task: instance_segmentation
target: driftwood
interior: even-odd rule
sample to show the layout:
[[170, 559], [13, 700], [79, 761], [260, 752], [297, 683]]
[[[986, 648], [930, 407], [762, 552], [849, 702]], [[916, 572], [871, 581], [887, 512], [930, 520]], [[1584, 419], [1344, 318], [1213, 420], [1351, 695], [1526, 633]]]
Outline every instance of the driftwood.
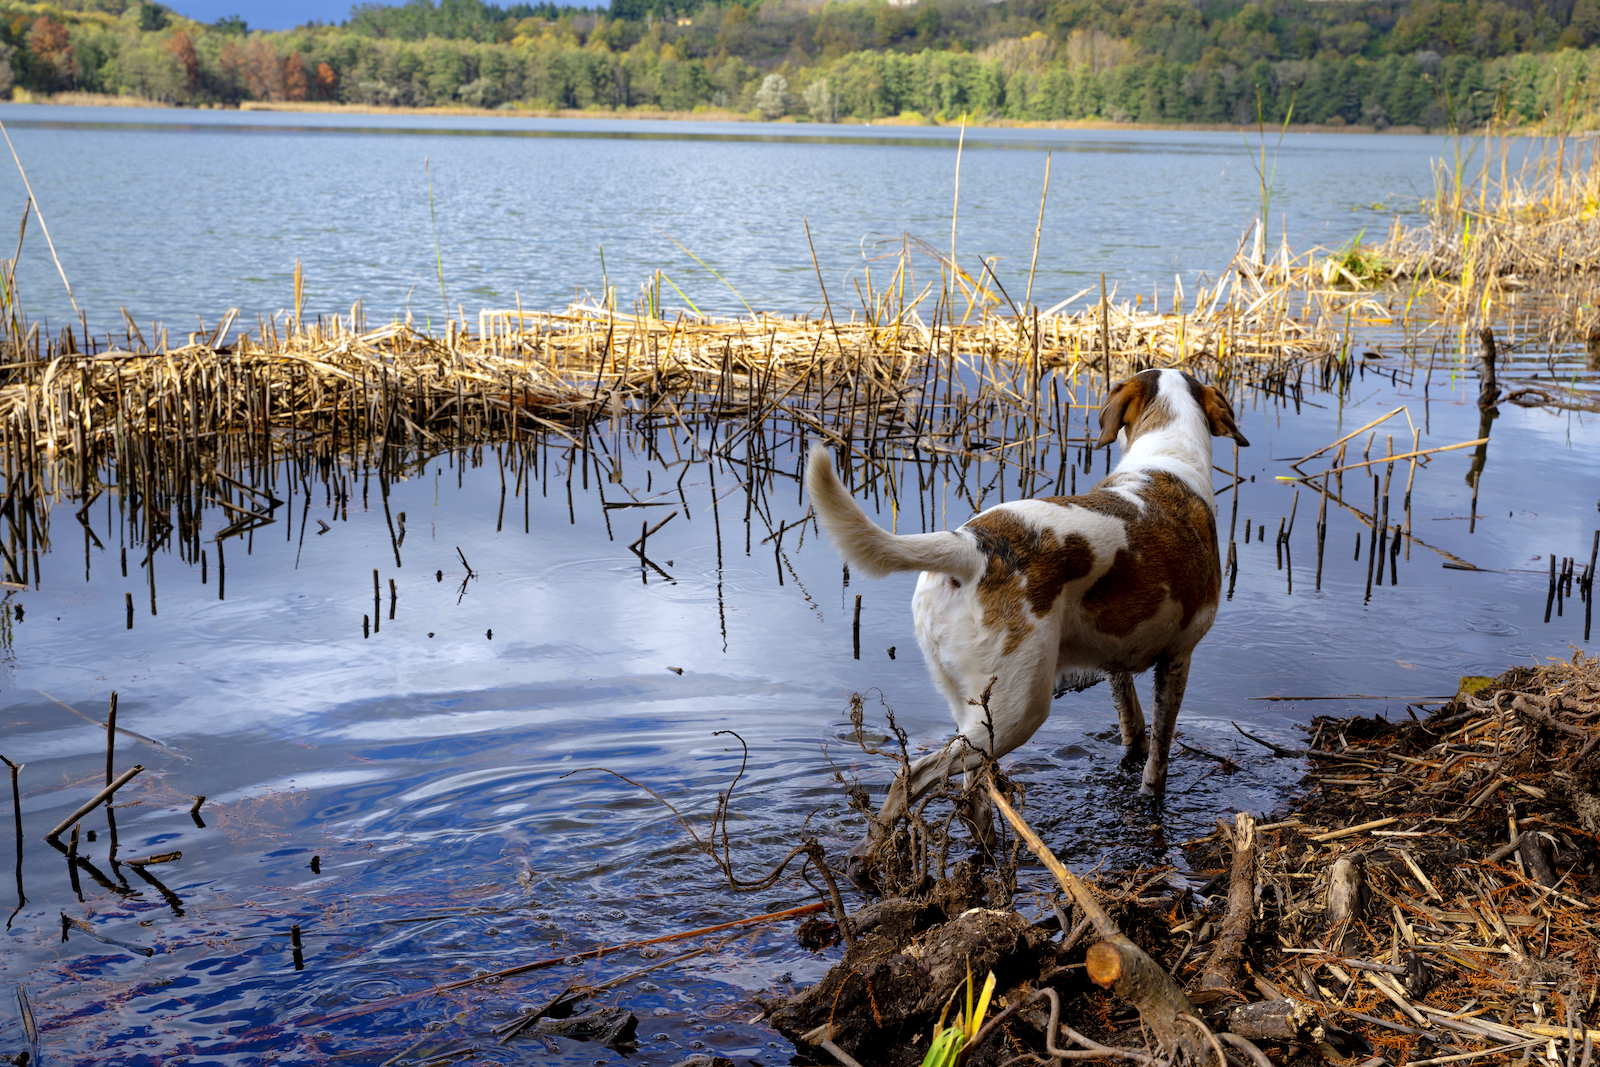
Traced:
[[1255, 820], [1247, 813], [1239, 812], [1232, 832], [1233, 850], [1227, 907], [1220, 934], [1200, 980], [1200, 988], [1209, 991], [1234, 991], [1243, 959], [1245, 942], [1250, 931], [1255, 899], [1255, 870], [1257, 855]]
[[1306, 1040], [1315, 1041], [1323, 1035], [1320, 1018], [1310, 1006], [1289, 998], [1284, 998], [1241, 1005], [1228, 1012], [1225, 1022], [1229, 1031], [1247, 1039], [1275, 1042]]
[[1336, 860], [1329, 874], [1326, 905], [1326, 915], [1329, 926], [1336, 926], [1349, 920], [1358, 920], [1365, 911], [1368, 897], [1363, 866], [1359, 857], [1343, 855]]

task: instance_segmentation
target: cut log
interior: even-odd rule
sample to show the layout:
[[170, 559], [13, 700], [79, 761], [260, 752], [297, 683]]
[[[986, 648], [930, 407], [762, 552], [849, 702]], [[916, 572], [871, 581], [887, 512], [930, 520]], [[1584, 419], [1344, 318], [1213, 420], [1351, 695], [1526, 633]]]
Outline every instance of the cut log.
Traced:
[[1123, 935], [1119, 934], [1115, 938], [1095, 943], [1088, 951], [1085, 968], [1091, 979], [1120, 998], [1138, 1007], [1141, 1018], [1163, 1047], [1184, 1049], [1195, 1063], [1209, 1050], [1209, 1044], [1195, 1027], [1181, 1018], [1186, 1015], [1198, 1019], [1197, 1011], [1177, 984], [1163, 968]]

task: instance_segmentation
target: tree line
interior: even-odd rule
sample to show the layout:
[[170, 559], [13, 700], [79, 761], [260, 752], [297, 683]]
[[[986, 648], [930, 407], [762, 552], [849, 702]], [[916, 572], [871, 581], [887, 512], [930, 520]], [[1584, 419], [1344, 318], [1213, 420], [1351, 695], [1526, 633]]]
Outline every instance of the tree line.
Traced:
[[378, 106], [544, 109], [728, 110], [765, 118], [822, 121], [900, 117], [1184, 123], [1303, 123], [1472, 127], [1496, 115], [1532, 122], [1553, 115], [1580, 120], [1594, 112], [1593, 87], [1600, 84], [1600, 0], [1274, 0], [1265, 4], [1173, 0], [927, 0], [903, 7], [878, 0], [771, 0], [677, 9], [659, 0], [614, 0], [606, 11], [523, 4], [502, 7], [475, 0], [414, 0], [402, 5], [358, 4], [341, 26], [312, 24], [284, 32], [254, 32], [238, 17], [202, 25], [145, 0], [68, 0], [55, 4], [0, 2], [0, 91], [129, 95], [179, 105], [237, 105], [246, 101], [321, 101]]

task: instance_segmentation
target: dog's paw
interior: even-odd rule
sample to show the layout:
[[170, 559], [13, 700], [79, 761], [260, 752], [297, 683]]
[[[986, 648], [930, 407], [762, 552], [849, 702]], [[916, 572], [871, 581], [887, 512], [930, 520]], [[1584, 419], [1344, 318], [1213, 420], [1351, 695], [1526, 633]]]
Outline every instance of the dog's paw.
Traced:
[[1154, 784], [1147, 781], [1141, 780], [1139, 795], [1155, 804], [1159, 804], [1165, 799], [1165, 781]]

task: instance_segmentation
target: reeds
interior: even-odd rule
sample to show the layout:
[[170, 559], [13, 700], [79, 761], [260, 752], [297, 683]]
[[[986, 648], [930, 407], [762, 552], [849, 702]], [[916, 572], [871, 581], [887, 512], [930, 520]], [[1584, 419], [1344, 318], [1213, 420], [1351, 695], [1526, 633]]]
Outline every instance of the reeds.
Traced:
[[1496, 294], [1528, 288], [1529, 279], [1569, 277], [1600, 270], [1600, 144], [1558, 135], [1531, 141], [1492, 127], [1480, 140], [1456, 150], [1454, 159], [1436, 165], [1433, 195], [1424, 203], [1425, 224], [1409, 228], [1396, 220], [1384, 242], [1359, 256], [1374, 278], [1442, 280], [1451, 283], [1441, 290], [1459, 309], [1485, 315]]
[[50, 544], [45, 499], [89, 500], [114, 483], [154, 545], [175, 528], [198, 560], [200, 515], [216, 505], [231, 517], [223, 536], [249, 530], [275, 507], [279, 461], [318, 463], [344, 500], [355, 470], [400, 478], [427, 458], [491, 442], [562, 448], [618, 469], [624, 433], [645, 449], [726, 459], [753, 472], [775, 438], [827, 441], [849, 459], [852, 476], [898, 500], [896, 462], [915, 455], [995, 462], [1026, 493], [1069, 490], [1091, 456], [1092, 410], [1109, 384], [1146, 367], [1182, 366], [1229, 389], [1296, 398], [1308, 370], [1324, 384], [1349, 370], [1335, 318], [1292, 311], [1288, 291], [1235, 275], [1185, 308], [1180, 289], [1163, 312], [1155, 301], [1105, 299], [1087, 309], [1014, 312], [992, 272], [986, 286], [962, 274], [959, 292], [917, 301], [904, 260], [889, 287], [862, 290], [857, 311], [805, 319], [763, 315], [719, 321], [685, 312], [669, 318], [588, 302], [554, 312], [494, 309], [444, 322], [442, 334], [398, 320], [373, 328], [357, 306], [347, 315], [305, 319], [300, 309], [230, 337], [235, 313], [173, 345], [165, 333], [147, 338], [129, 318], [120, 336], [85, 337], [80, 327], [54, 331], [23, 322], [9, 272], [0, 342], [0, 458], [13, 534], [0, 547], [10, 581], [28, 582], [34, 552]]

